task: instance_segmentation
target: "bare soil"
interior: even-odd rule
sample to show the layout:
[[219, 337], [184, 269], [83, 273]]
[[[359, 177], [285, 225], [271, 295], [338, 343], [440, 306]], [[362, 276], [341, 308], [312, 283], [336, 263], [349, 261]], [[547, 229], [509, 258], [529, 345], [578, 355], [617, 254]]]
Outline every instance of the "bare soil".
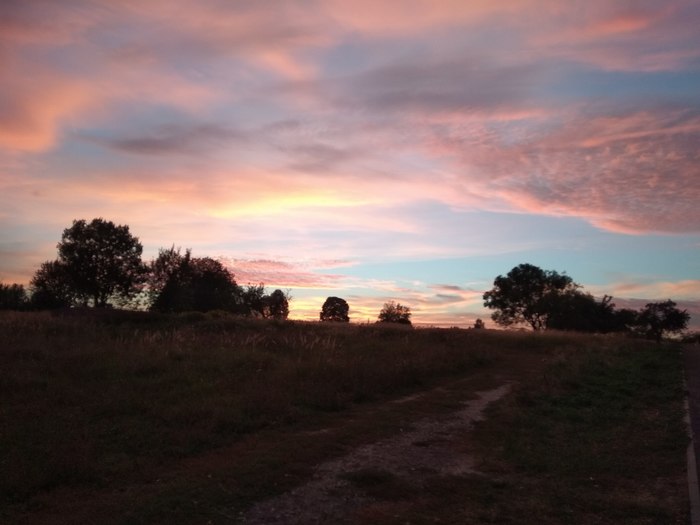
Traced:
[[459, 475], [476, 473], [477, 458], [458, 446], [475, 422], [482, 419], [484, 410], [488, 404], [499, 399], [509, 392], [510, 384], [506, 383], [494, 389], [476, 393], [476, 399], [464, 402], [464, 407], [446, 417], [420, 419], [398, 434], [373, 443], [358, 447], [342, 457], [318, 465], [310, 481], [286, 493], [259, 503], [240, 517], [242, 523], [260, 525], [343, 523], [355, 523], [354, 515], [362, 508], [372, 504], [373, 500], [355, 485], [360, 482], [377, 484], [388, 481], [395, 485], [405, 485], [419, 488], [429, 479], [436, 475]]

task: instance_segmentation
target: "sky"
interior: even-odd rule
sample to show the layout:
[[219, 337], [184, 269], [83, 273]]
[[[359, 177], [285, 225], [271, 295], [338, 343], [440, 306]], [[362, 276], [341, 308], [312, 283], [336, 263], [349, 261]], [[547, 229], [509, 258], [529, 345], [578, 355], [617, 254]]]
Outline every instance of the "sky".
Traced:
[[290, 318], [316, 319], [326, 296], [341, 296], [349, 302], [352, 321], [373, 322], [385, 301], [395, 300], [412, 308], [414, 324], [470, 327], [478, 317], [493, 327], [481, 297], [497, 277], [523, 262], [566, 273], [595, 296], [612, 295], [618, 307], [640, 307], [651, 301], [672, 299], [692, 314], [692, 326], [700, 328], [700, 4], [695, 0], [508, 0], [300, 0], [259, 2], [250, 0], [5, 0], [0, 3], [0, 282], [27, 284], [42, 261], [56, 259], [56, 243], [73, 220], [101, 217], [130, 227], [150, 261], [162, 247], [192, 248], [193, 255], [218, 258], [232, 270], [239, 284], [258, 283], [291, 291]]

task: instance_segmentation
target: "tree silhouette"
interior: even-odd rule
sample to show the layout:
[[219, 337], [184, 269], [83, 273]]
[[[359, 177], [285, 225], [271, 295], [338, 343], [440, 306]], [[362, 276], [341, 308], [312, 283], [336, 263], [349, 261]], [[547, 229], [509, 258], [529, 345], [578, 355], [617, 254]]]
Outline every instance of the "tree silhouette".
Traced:
[[479, 318], [477, 320], [476, 318], [473, 328], [476, 329], [483, 329], [485, 328], [485, 324], [483, 320]]
[[550, 296], [549, 311], [546, 322], [546, 328], [551, 329], [598, 333], [604, 333], [624, 331], [626, 328], [622, 317], [618, 316], [611, 296], [606, 295], [598, 302], [591, 294], [576, 290], [569, 290], [561, 294]]
[[343, 322], [349, 322], [349, 305], [344, 299], [336, 297], [328, 297], [322, 307], [320, 314], [320, 321]]
[[75, 305], [77, 300], [77, 295], [71, 284], [70, 278], [65, 264], [57, 260], [44, 262], [35, 273], [30, 283], [30, 307], [38, 310], [65, 308]]
[[646, 304], [644, 309], [639, 314], [637, 320], [638, 327], [648, 338], [660, 341], [664, 333], [678, 333], [686, 329], [690, 318], [690, 316], [687, 311], [678, 309], [676, 303], [671, 300], [668, 300], [663, 302], [651, 303]]
[[289, 313], [289, 296], [277, 288], [268, 296], [266, 296], [267, 309], [267, 313], [270, 318], [280, 320], [287, 320]]
[[197, 311], [204, 312], [217, 309], [234, 311], [240, 302], [240, 290], [230, 272], [219, 262], [209, 257], [193, 258], [189, 249], [184, 256], [172, 248], [168, 250], [161, 250], [158, 258], [151, 263], [152, 275], [151, 279], [155, 287], [162, 283], [162, 288], [153, 301], [151, 307], [153, 311], [170, 312]]
[[262, 317], [264, 318], [268, 317], [268, 308], [269, 296], [266, 296], [263, 282], [256, 285], [249, 285], [241, 290], [241, 296], [240, 305], [237, 312], [248, 316]]
[[0, 283], [0, 310], [20, 310], [25, 308], [27, 304], [27, 295], [23, 285], [19, 284], [4, 284]]
[[546, 329], [549, 315], [555, 309], [560, 296], [574, 291], [580, 287], [569, 276], [560, 274], [555, 271], [545, 271], [536, 266], [529, 264], [521, 264], [513, 268], [505, 277], [500, 275], [495, 279], [493, 289], [484, 293], [483, 297], [485, 306], [496, 310], [492, 315], [492, 319], [501, 326], [509, 326], [521, 324], [529, 324], [534, 331]]
[[400, 324], [411, 325], [410, 316], [411, 318], [411, 313], [410, 308], [394, 301], [390, 301], [385, 303], [378, 316], [379, 322], [386, 323], [396, 323]]
[[64, 285], [68, 287], [75, 297], [86, 306], [91, 302], [94, 307], [105, 307], [112, 296], [127, 298], [137, 291], [145, 276], [144, 267], [141, 260], [142, 246], [138, 239], [130, 234], [128, 225], [116, 225], [112, 222], [99, 218], [88, 223], [84, 220], [76, 220], [71, 227], [64, 230], [61, 240], [58, 244], [58, 263], [62, 268], [62, 272], [56, 272], [53, 277], [65, 279]]
[[176, 249], [174, 245], [167, 249], [161, 248], [156, 258], [151, 261], [148, 268], [147, 285], [146, 289], [148, 298], [151, 305], [155, 303], [173, 274], [179, 270], [185, 258], [191, 258], [191, 250], [187, 249], [184, 255], [181, 254], [181, 247]]

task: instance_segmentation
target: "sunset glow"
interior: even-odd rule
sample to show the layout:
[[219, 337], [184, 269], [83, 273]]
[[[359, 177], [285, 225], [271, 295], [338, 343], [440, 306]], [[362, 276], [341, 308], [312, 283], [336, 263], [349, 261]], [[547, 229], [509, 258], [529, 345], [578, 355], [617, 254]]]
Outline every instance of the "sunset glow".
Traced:
[[353, 322], [374, 321], [383, 303], [393, 299], [411, 307], [416, 324], [471, 326], [477, 317], [494, 327], [480, 297], [497, 276], [524, 262], [566, 273], [596, 296], [612, 295], [620, 307], [671, 298], [692, 314], [691, 327], [700, 329], [700, 3], [689, 0], [619, 2], [534, 0], [499, 2], [477, 0], [228, 2], [217, 1], [41, 0], [0, 3], [0, 282], [26, 284], [42, 262], [56, 257], [56, 244], [72, 220], [100, 217], [128, 226], [143, 244], [146, 260], [163, 247], [192, 248], [194, 255], [218, 258], [231, 268], [239, 284], [258, 283], [291, 291], [290, 318], [315, 320], [326, 296], [346, 298]]

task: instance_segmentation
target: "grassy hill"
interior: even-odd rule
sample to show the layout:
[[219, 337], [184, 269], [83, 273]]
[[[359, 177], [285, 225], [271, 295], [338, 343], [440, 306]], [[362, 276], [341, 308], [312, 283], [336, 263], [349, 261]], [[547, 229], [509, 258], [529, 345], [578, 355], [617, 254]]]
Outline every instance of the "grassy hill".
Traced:
[[372, 501], [389, 501], [352, 520], [369, 523], [562, 523], [687, 523], [687, 503], [682, 373], [678, 348], [625, 338], [452, 329], [414, 329], [393, 326], [251, 321], [216, 313], [158, 316], [143, 313], [93, 312], [62, 314], [0, 312], [0, 522], [18, 523], [230, 523], [255, 502], [305, 482], [318, 463], [400, 431], [414, 417], [449, 415], [478, 389], [511, 381], [512, 393], [492, 407], [465, 444], [479, 456], [479, 475], [437, 476], [426, 487], [379, 477], [357, 481]]

